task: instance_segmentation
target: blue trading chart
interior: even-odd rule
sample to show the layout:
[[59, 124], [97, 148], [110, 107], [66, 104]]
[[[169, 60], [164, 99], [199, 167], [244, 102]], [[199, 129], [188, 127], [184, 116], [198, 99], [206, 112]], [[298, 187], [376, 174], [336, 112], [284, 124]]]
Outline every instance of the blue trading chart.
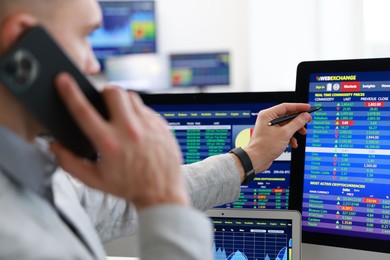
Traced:
[[219, 218], [213, 218], [214, 230], [214, 244], [213, 248], [215, 260], [292, 260], [292, 228], [290, 220], [239, 219]]

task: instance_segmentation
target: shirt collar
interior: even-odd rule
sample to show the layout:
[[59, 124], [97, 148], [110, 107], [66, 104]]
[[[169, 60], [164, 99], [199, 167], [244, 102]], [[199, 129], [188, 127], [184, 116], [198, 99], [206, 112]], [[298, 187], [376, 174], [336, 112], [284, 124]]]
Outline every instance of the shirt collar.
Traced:
[[57, 167], [53, 156], [49, 152], [47, 148], [47, 142], [42, 139], [38, 138], [34, 144], [27, 143], [27, 142], [16, 134], [5, 127], [0, 125], [0, 169], [14, 181], [40, 194], [45, 190], [47, 186], [51, 181], [51, 177]]

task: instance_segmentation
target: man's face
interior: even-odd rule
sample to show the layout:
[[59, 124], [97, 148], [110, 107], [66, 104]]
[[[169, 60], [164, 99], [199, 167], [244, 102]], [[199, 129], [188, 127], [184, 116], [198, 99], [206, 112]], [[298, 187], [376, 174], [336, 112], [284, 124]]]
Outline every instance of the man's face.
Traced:
[[100, 8], [96, 0], [74, 0], [62, 5], [63, 6], [56, 16], [52, 18], [52, 22], [45, 24], [47, 28], [59, 44], [81, 71], [88, 75], [99, 73], [100, 68], [99, 64], [95, 57], [88, 39], [88, 35], [93, 31], [100, 26], [102, 17]]

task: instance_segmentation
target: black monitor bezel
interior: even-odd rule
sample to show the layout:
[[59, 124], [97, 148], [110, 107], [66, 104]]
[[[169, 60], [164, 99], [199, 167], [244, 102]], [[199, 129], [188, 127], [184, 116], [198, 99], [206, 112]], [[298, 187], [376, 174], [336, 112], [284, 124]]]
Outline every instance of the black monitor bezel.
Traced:
[[[381, 58], [379, 59], [363, 59], [343, 60], [313, 61], [303, 62], [299, 64], [297, 69], [296, 90], [296, 102], [308, 103], [308, 99], [310, 79], [310, 74], [315, 73], [361, 72], [390, 71], [390, 58]], [[389, 241], [349, 236], [328, 234], [313, 232], [302, 231], [302, 242], [307, 243], [363, 250], [390, 253]], [[290, 186], [291, 197], [290, 202], [290, 209], [299, 210], [302, 214], [302, 210], [304, 171], [306, 138], [302, 135], [299, 139], [299, 147], [292, 150], [291, 177], [291, 182], [295, 184]]]
[[[231, 55], [230, 51], [224, 50], [220, 51], [200, 52], [193, 52], [173, 53], [169, 54], [169, 69], [170, 73], [169, 82], [172, 88], [185, 88], [198, 87], [200, 88], [218, 86], [230, 86], [232, 79], [231, 80], [232, 74]], [[214, 84], [184, 85], [174, 85], [172, 82], [171, 75], [173, 67], [173, 58], [176, 56], [200, 55], [220, 55], [222, 54], [227, 54], [229, 57], [229, 78], [227, 83], [225, 84]]]

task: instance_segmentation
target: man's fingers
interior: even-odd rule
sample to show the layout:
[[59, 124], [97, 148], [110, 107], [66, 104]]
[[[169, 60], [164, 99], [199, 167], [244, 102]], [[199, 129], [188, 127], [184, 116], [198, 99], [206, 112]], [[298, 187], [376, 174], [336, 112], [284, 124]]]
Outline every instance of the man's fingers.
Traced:
[[285, 128], [286, 128], [290, 131], [291, 135], [298, 131], [303, 131], [302, 128], [312, 119], [310, 115], [310, 114], [305, 112], [299, 115], [295, 118], [282, 127]]
[[307, 131], [308, 130], [304, 127], [302, 127], [302, 128], [298, 130], [298, 133], [302, 135], [306, 135]]
[[149, 107], [145, 106], [142, 100], [139, 96], [139, 95], [135, 93], [129, 92], [128, 97], [132, 106], [134, 110], [140, 117], [140, 119], [143, 119], [143, 123], [151, 125], [149, 124], [155, 125], [159, 127], [168, 128], [168, 125], [164, 118], [157, 118], [157, 113]]
[[105, 124], [104, 120], [89, 102], [80, 90], [77, 84], [74, 80], [70, 75], [66, 73], [62, 73], [57, 77], [56, 82], [57, 89], [59, 94], [70, 113], [82, 130], [88, 137], [97, 148], [99, 147], [98, 142], [106, 135], [104, 134]]
[[134, 112], [130, 103], [127, 93], [123, 90], [119, 88], [115, 87], [106, 87], [102, 92], [102, 94], [108, 109], [111, 116], [111, 119], [117, 121], [128, 120], [129, 118], [129, 113], [133, 115]]
[[137, 113], [141, 114], [143, 113], [142, 109], [144, 106], [144, 104], [142, 100], [139, 96], [139, 95], [133, 92], [129, 92], [128, 95], [129, 100], [131, 101], [131, 106], [132, 104], [133, 110]]
[[289, 143], [292, 148], [297, 148], [298, 147], [298, 143], [296, 138], [294, 137], [291, 138]]

